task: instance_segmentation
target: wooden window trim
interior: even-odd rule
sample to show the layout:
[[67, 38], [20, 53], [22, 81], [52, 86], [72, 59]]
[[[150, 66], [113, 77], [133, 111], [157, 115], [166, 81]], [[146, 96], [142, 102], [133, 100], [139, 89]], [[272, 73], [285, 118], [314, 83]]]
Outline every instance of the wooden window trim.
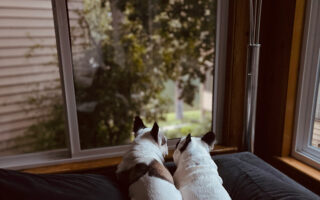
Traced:
[[296, 5], [294, 21], [293, 29], [292, 42], [289, 73], [287, 93], [285, 112], [284, 127], [282, 142], [281, 156], [285, 157], [290, 156], [292, 147], [292, 143], [294, 130], [295, 118], [295, 114], [297, 99], [298, 83], [299, 75], [300, 57], [302, 45], [303, 37], [305, 16], [306, 2], [305, 0], [297, 0]]
[[259, 77], [259, 83], [257, 109], [256, 137], [255, 146], [257, 155], [277, 168], [301, 184], [314, 192], [319, 194], [320, 191], [315, 187], [319, 185], [319, 173], [315, 173], [315, 169], [291, 157], [291, 153], [294, 129], [295, 125], [295, 116], [299, 69], [300, 67], [300, 58], [304, 28], [304, 20], [306, 4], [306, 0], [286, 1], [286, 2], [271, 0], [263, 2], [261, 29], [261, 55]]
[[229, 14], [228, 31], [227, 54], [226, 72], [225, 91], [225, 99], [223, 123], [223, 145], [231, 146], [235, 146], [241, 149], [242, 144], [242, 140], [244, 113], [245, 78], [246, 70], [247, 47], [249, 39], [249, 5], [250, 4], [235, 0], [229, 0]]
[[317, 194], [320, 195], [319, 187], [320, 183], [320, 171], [290, 156], [286, 156], [278, 157], [275, 156], [272, 161], [271, 164], [291, 178], [298, 182], [312, 191]]
[[[115, 166], [119, 164], [122, 160], [122, 157], [115, 157], [111, 158], [106, 158], [93, 160], [77, 162], [66, 163], [57, 165], [48, 166], [22, 169], [21, 171], [30, 173], [39, 174], [44, 174], [63, 173], [67, 173], [83, 171], [90, 170]], [[219, 145], [217, 145], [214, 150], [213, 149], [212, 155], [231, 153], [237, 152], [237, 148], [235, 147], [227, 147]], [[169, 150], [169, 154], [166, 158], [166, 161], [172, 161], [173, 150]]]
[[290, 166], [295, 169], [299, 171], [306, 176], [307, 176], [319, 182], [320, 185], [320, 171], [311, 167], [308, 165], [295, 159], [291, 157], [277, 157], [275, 158], [287, 165]]

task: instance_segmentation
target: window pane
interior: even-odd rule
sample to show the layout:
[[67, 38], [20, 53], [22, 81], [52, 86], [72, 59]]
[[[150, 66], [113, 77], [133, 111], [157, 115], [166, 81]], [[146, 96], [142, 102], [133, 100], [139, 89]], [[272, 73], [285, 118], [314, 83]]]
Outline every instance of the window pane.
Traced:
[[29, 1], [11, 0], [9, 1], [3, 1], [0, 6], [0, 112], [0, 156], [10, 155], [50, 150], [54, 149], [65, 148], [65, 135], [62, 100], [59, 71], [57, 60], [57, 54], [54, 25], [51, 4], [51, 0], [37, 1]]
[[320, 90], [319, 92], [320, 88], [318, 85], [318, 94], [316, 104], [315, 116], [314, 121], [313, 135], [312, 136], [311, 145], [315, 147], [320, 148]]
[[215, 40], [216, 0], [171, 1], [95, 0], [86, 0], [82, 1], [68, 0], [74, 67], [74, 72], [78, 118], [81, 144], [81, 148], [84, 149], [129, 143], [133, 139], [132, 132], [132, 121], [135, 115], [141, 115], [149, 126], [156, 120], [169, 138], [178, 138], [191, 132], [194, 136], [201, 135], [211, 128], [213, 70], [214, 68]]

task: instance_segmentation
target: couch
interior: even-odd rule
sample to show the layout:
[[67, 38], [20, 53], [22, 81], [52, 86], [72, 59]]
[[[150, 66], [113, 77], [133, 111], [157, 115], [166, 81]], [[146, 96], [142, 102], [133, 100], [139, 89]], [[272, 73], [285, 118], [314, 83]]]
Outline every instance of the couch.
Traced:
[[[127, 195], [124, 191], [120, 190], [116, 179], [115, 172], [116, 166], [103, 169], [86, 172], [69, 174], [44, 174], [38, 175], [19, 172], [10, 170], [0, 169], [0, 199], [7, 200], [19, 199], [32, 200], [110, 200], [118, 200], [127, 199]], [[233, 200], [249, 200], [253, 199], [262, 200], [276, 199], [285, 200], [304, 200], [302, 199], [315, 200], [320, 199], [320, 197], [299, 184], [251, 153], [245, 152], [230, 154], [213, 156], [213, 160], [217, 163], [219, 173], [223, 180], [223, 184]], [[166, 165], [172, 174], [175, 170], [175, 164], [167, 161]]]

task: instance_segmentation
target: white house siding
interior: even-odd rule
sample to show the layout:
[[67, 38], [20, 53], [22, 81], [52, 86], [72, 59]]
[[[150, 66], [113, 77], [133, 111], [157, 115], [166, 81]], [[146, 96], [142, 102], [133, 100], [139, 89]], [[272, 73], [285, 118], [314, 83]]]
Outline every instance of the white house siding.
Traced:
[[[57, 53], [52, 8], [50, 0], [1, 0], [0, 3], [0, 155], [9, 155], [29, 151], [28, 147], [33, 142], [32, 139], [16, 140], [25, 134], [25, 130], [31, 125], [37, 122], [38, 118], [43, 118], [49, 114], [46, 105], [50, 105], [50, 95], [51, 96], [61, 95], [60, 84], [60, 78], [56, 55]], [[44, 103], [42, 108], [29, 103], [30, 97], [38, 96], [42, 95], [49, 97], [49, 99]], [[70, 24], [74, 29], [74, 33], [79, 28], [77, 21], [79, 17], [74, 12], [70, 12]], [[71, 0], [68, 4], [70, 10], [82, 9], [82, 0]], [[80, 40], [75, 40], [74, 53], [78, 52], [77, 43], [79, 46], [79, 50], [82, 42], [81, 38]]]
[[316, 120], [320, 120], [320, 88], [319, 86], [318, 92], [318, 96], [316, 106], [315, 118]]

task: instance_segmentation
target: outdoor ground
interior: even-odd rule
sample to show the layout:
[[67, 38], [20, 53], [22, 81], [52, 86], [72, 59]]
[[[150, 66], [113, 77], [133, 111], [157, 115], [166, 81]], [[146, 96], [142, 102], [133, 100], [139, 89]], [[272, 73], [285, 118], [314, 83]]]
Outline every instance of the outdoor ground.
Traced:
[[[184, 116], [182, 120], [177, 120], [174, 112], [168, 113], [166, 114], [165, 119], [166, 120], [160, 121], [158, 123], [160, 127], [163, 131], [164, 131], [166, 136], [171, 139], [180, 137], [186, 135], [190, 133], [194, 136], [204, 135], [203, 134], [210, 130], [211, 126], [211, 116], [210, 112], [206, 112], [202, 118], [201, 115], [201, 111], [199, 110], [188, 110], [190, 111], [185, 111], [183, 112], [183, 116]], [[145, 124], [149, 127], [153, 125], [151, 124]]]

